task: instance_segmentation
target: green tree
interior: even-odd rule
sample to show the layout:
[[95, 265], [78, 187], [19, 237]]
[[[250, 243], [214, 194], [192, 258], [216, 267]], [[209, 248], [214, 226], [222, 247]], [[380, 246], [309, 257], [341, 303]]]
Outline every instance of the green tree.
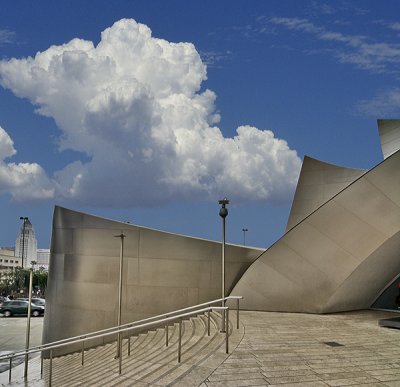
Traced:
[[[8, 295], [12, 295], [16, 297], [28, 296], [30, 269], [24, 269], [20, 267], [16, 267], [14, 268], [10, 268], [8, 272], [2, 274], [2, 276], [0, 279], [0, 294]], [[47, 285], [48, 274], [44, 267], [40, 266], [37, 270], [32, 269], [33, 271], [33, 279], [32, 279], [34, 294], [37, 295], [44, 296], [46, 291]], [[34, 260], [31, 263], [33, 267], [37, 264]], [[23, 291], [21, 294], [21, 290]]]
[[43, 267], [42, 267], [37, 270], [34, 273], [33, 279], [34, 289], [36, 289], [38, 295], [45, 296], [45, 294], [47, 286], [48, 273], [45, 271]]

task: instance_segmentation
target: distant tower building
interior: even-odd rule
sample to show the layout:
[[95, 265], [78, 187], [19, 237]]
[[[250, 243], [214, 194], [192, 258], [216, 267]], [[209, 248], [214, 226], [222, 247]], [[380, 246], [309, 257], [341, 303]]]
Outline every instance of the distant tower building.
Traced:
[[25, 228], [23, 223], [21, 226], [18, 237], [16, 241], [15, 250], [15, 256], [18, 257], [23, 258], [23, 267], [26, 268], [31, 267], [31, 261], [37, 261], [37, 242], [33, 228], [31, 223], [28, 218], [25, 223]]
[[38, 268], [42, 267], [47, 271], [48, 271], [50, 255], [50, 249], [37, 249], [37, 258], [36, 262], [37, 262], [35, 269], [40, 269]]

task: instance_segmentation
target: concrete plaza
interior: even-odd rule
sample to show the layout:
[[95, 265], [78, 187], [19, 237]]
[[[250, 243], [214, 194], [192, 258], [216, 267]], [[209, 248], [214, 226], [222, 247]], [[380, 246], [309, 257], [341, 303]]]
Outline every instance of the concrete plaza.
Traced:
[[[27, 317], [12, 317], [8, 318], [0, 317], [0, 355], [18, 350], [24, 349], [26, 344], [26, 337]], [[35, 318], [31, 318], [31, 323], [30, 346], [36, 346], [41, 344], [42, 337], [43, 317], [39, 317]], [[8, 361], [0, 361], [0, 373], [8, 369], [9, 363]], [[15, 364], [22, 362], [24, 358], [19, 358], [15, 360]]]
[[287, 313], [245, 312], [240, 315], [245, 329], [243, 338], [235, 350], [204, 382], [201, 387], [274, 385], [282, 387], [295, 386], [345, 386], [349, 385], [376, 386], [400, 386], [400, 330], [378, 327], [378, 319], [399, 315], [394, 313], [367, 310], [363, 311], [322, 315]]
[[[26, 342], [26, 337], [27, 317], [12, 317], [8, 318], [0, 317], [0, 351], [14, 351], [24, 349]], [[34, 318], [32, 317], [30, 321], [31, 334], [30, 337], [30, 346], [35, 346], [41, 344], [42, 337], [43, 317], [38, 317]]]
[[[205, 357], [196, 359], [187, 355], [183, 356], [182, 362], [178, 365], [174, 354], [168, 376], [162, 379], [150, 374], [154, 363], [139, 359], [138, 355], [134, 356], [132, 368], [125, 367], [122, 377], [118, 378], [115, 368], [107, 372], [99, 381], [95, 371], [92, 380], [86, 379], [85, 386], [199, 386], [204, 387], [235, 386], [278, 386], [282, 387], [295, 386], [400, 386], [400, 330], [378, 327], [378, 321], [382, 318], [399, 316], [399, 313], [366, 310], [353, 312], [320, 315], [308, 314], [244, 311], [240, 313], [241, 328], [233, 331], [229, 356], [225, 354], [223, 341]], [[16, 371], [11, 385], [46, 386], [48, 382], [33, 375], [26, 384], [19, 376], [21, 372]], [[66, 366], [69, 370], [65, 380], [54, 385], [73, 385], [71, 378], [73, 372], [86, 372], [83, 368], [69, 369], [72, 361], [65, 358]], [[8, 385], [7, 375], [0, 374], [0, 385]], [[236, 313], [231, 313], [233, 325]], [[35, 374], [34, 363], [31, 370]], [[58, 365], [63, 368], [62, 361]]]

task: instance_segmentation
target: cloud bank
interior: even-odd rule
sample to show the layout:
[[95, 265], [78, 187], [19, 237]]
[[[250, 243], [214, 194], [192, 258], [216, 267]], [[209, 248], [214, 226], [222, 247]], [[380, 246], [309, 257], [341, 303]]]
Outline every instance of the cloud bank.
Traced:
[[[123, 19], [101, 33], [101, 42], [96, 46], [90, 41], [74, 39], [65, 44], [51, 47], [33, 57], [0, 61], [0, 84], [19, 97], [28, 99], [37, 109], [37, 113], [53, 118], [63, 133], [59, 141], [60, 150], [71, 149], [84, 153], [90, 161], [84, 162], [78, 160], [48, 178], [40, 166], [33, 164], [0, 164], [0, 176], [7, 174], [7, 178], [0, 177], [0, 192], [11, 191], [16, 199], [19, 183], [12, 183], [15, 176], [33, 176], [46, 187], [44, 195], [90, 205], [121, 207], [151, 205], [186, 199], [213, 199], [226, 194], [233, 200], [285, 201], [291, 196], [298, 177], [301, 162], [295, 151], [290, 149], [285, 141], [274, 137], [271, 131], [240, 125], [234, 138], [225, 138], [217, 126], [220, 118], [215, 109], [216, 94], [209, 90], [201, 90], [201, 84], [206, 78], [206, 68], [194, 46], [189, 43], [173, 43], [153, 37], [148, 27], [133, 20]], [[0, 161], [15, 153], [11, 140], [3, 130], [0, 139]]]

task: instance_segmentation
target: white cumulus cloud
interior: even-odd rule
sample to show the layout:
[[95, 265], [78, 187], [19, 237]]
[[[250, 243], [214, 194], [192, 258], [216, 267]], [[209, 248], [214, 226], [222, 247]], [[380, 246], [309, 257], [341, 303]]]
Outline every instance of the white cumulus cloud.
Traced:
[[0, 126], [0, 193], [9, 193], [14, 200], [37, 199], [45, 199], [53, 197], [55, 191], [52, 182], [48, 179], [44, 170], [37, 163], [6, 163], [6, 159], [13, 156], [16, 152], [13, 142], [5, 130]]
[[96, 46], [91, 42], [76, 38], [63, 45], [51, 47], [33, 57], [0, 61], [0, 84], [20, 97], [29, 99], [39, 113], [53, 118], [63, 133], [60, 139], [60, 149], [71, 149], [85, 153], [90, 161], [76, 161], [55, 174], [52, 179], [58, 197], [99, 206], [124, 206], [147, 205], [189, 198], [206, 199], [228, 194], [233, 200], [284, 200], [290, 197], [296, 184], [301, 162], [295, 151], [290, 149], [284, 140], [277, 139], [271, 131], [247, 126], [238, 127], [235, 138], [225, 138], [217, 125], [220, 118], [215, 109], [216, 94], [209, 90], [202, 91], [201, 86], [206, 77], [206, 68], [194, 46], [189, 43], [173, 43], [153, 37], [148, 27], [133, 20], [123, 19], [101, 33], [101, 42]]

